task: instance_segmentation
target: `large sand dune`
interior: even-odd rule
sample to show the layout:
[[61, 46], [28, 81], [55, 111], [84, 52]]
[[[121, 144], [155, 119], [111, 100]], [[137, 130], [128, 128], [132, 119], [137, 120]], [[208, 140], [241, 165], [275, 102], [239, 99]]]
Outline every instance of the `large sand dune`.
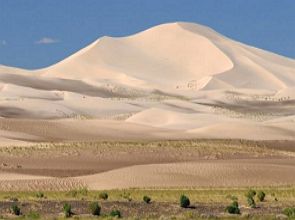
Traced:
[[[206, 27], [188, 23], [173, 23], [161, 25], [131, 36], [118, 38], [104, 37], [55, 65], [42, 69], [32, 71], [4, 66], [0, 66], [0, 146], [0, 190], [64, 190], [86, 186], [92, 189], [105, 189], [139, 187], [249, 186], [276, 185], [291, 185], [295, 183], [294, 147], [295, 131], [295, 60], [290, 59], [231, 40]], [[186, 141], [167, 144], [164, 140], [179, 139], [234, 139], [267, 140], [275, 147], [269, 150], [263, 141], [262, 147], [257, 147], [255, 142], [249, 146], [231, 144], [227, 141], [218, 143]], [[48, 144], [48, 142], [69, 142], [74, 144], [58, 147]], [[39, 148], [33, 142], [47, 142]], [[84, 145], [80, 146], [77, 142], [89, 141]], [[113, 140], [111, 142], [95, 142], [99, 140]], [[162, 140], [158, 143], [148, 142], [151, 140]], [[125, 141], [120, 143], [113, 142], [115, 140]], [[137, 140], [130, 143], [126, 140]]]
[[55, 65], [42, 69], [32, 71], [0, 66], [0, 141], [5, 144], [35, 141], [52, 141], [114, 139], [162, 139], [209, 138], [279, 139], [295, 139], [295, 61], [272, 53], [248, 46], [225, 37], [206, 27], [189, 23], [173, 23], [157, 26], [132, 36], [118, 38], [102, 37], [90, 45]]

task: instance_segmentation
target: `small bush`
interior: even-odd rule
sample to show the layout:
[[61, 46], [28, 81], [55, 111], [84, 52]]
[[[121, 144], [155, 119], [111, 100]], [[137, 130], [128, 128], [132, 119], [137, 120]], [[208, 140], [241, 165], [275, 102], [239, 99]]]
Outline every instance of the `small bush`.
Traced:
[[257, 196], [258, 200], [261, 202], [263, 202], [265, 198], [266, 194], [262, 191], [258, 191]]
[[251, 197], [252, 198], [256, 195], [256, 191], [251, 189], [246, 193], [246, 197], [248, 198]]
[[42, 192], [37, 192], [36, 195], [37, 198], [44, 198], [44, 193]]
[[188, 208], [190, 205], [190, 201], [188, 197], [184, 195], [181, 195], [180, 200], [180, 207], [184, 208]]
[[21, 213], [21, 211], [19, 207], [15, 204], [14, 203], [11, 207], [11, 210], [13, 214], [19, 216]]
[[295, 217], [295, 207], [291, 207], [293, 208], [286, 208], [283, 210], [283, 214], [287, 215], [290, 219], [291, 218]]
[[89, 207], [90, 210], [92, 215], [99, 216], [100, 214], [101, 208], [98, 203], [99, 202], [92, 202]]
[[239, 205], [237, 201], [233, 201], [232, 204], [226, 207], [226, 211], [231, 214], [240, 214], [240, 212]]
[[105, 200], [109, 199], [108, 198], [108, 194], [105, 192], [103, 192], [99, 194], [99, 198]]
[[147, 196], [144, 196], [143, 199], [144, 202], [148, 204], [151, 202], [151, 198]]
[[256, 204], [254, 199], [252, 198], [254, 197], [249, 197], [247, 198], [247, 202], [249, 206], [249, 207], [254, 208], [256, 207]]
[[63, 207], [63, 210], [66, 218], [71, 217], [73, 213], [72, 214], [71, 205], [67, 203], [65, 203]]
[[110, 212], [110, 216], [113, 217], [121, 218], [121, 214], [119, 210], [113, 210]]

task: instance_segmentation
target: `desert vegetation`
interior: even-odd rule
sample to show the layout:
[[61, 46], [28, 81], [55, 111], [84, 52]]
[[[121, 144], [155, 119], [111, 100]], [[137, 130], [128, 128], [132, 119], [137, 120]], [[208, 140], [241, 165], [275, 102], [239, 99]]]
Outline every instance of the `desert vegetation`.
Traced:
[[184, 195], [181, 195], [180, 198], [180, 207], [184, 208], [188, 208], [190, 205], [190, 201], [188, 197]]
[[[237, 182], [246, 177], [247, 169], [251, 165], [249, 180], [255, 179], [252, 173], [266, 163], [273, 165], [285, 166], [289, 168], [292, 163], [294, 156], [293, 142], [283, 141], [210, 140], [183, 140], [181, 141], [155, 141], [121, 142], [113, 141], [62, 143], [47, 143], [21, 147], [0, 147], [0, 154], [1, 162], [0, 167], [5, 173], [16, 172], [20, 175], [30, 173], [34, 175], [44, 174], [57, 177], [43, 180], [1, 181], [0, 188], [0, 215], [4, 218], [11, 218], [16, 217], [12, 209], [12, 204], [19, 208], [20, 218], [28, 219], [64, 217], [79, 219], [107, 218], [148, 219], [157, 219], [161, 217], [170, 219], [181, 219], [216, 218], [220, 219], [249, 217], [254, 218], [268, 217], [272, 219], [279, 215], [291, 218], [294, 214], [295, 190], [293, 185], [283, 185], [274, 187], [258, 186], [250, 188], [245, 186], [218, 186], [154, 187], [114, 189], [93, 190], [81, 181], [76, 183], [72, 181], [82, 175], [102, 172], [124, 167], [151, 164], [156, 164], [168, 166], [173, 175], [169, 177], [175, 179], [175, 172], [179, 169], [176, 164], [185, 164], [185, 168], [179, 176], [190, 175], [198, 170], [189, 170], [191, 165], [187, 161], [196, 161], [199, 168], [205, 164], [210, 167], [214, 166], [222, 172], [222, 165], [232, 166], [235, 171], [240, 167], [240, 175], [226, 177]], [[131, 171], [127, 170], [126, 175], [114, 175], [107, 181], [107, 185], [129, 175]], [[45, 170], [42, 163], [60, 165], [61, 170]], [[81, 169], [79, 164], [86, 161], [93, 164], [85, 169]], [[220, 180], [220, 174], [217, 173], [211, 177], [215, 182]], [[267, 167], [258, 171], [263, 177], [267, 171]], [[143, 175], [139, 178], [146, 178], [149, 174], [140, 171]], [[28, 165], [35, 163], [34, 169], [27, 169]], [[205, 176], [209, 173], [205, 165]], [[273, 178], [272, 173], [265, 178]], [[106, 181], [105, 176], [98, 181]], [[18, 188], [18, 187], [30, 186], [30, 188]], [[237, 162], [230, 165], [228, 161]], [[287, 171], [288, 177], [291, 171]], [[143, 179], [145, 183], [148, 179]]]
[[99, 216], [101, 211], [101, 207], [99, 206], [98, 202], [94, 202], [90, 203], [90, 204], [89, 208], [92, 215]]
[[238, 201], [234, 200], [229, 206], [227, 206], [225, 210], [230, 214], [241, 214], [239, 206]]
[[[182, 220], [187, 219], [212, 218], [218, 219], [237, 218], [247, 215], [251, 219], [258, 219], [262, 218], [271, 219], [278, 217], [294, 218], [295, 212], [294, 204], [295, 200], [295, 187], [265, 187], [263, 188], [253, 188], [249, 190], [248, 188], [206, 188], [184, 189], [138, 189], [120, 190], [94, 191], [83, 189], [72, 190], [71, 192], [61, 191], [57, 192], [51, 191], [42, 192], [45, 196], [41, 199], [37, 197], [35, 192], [0, 192], [0, 215], [3, 218], [13, 218], [13, 216], [18, 215], [25, 219], [40, 219], [58, 217], [62, 211], [64, 217], [79, 219], [91, 219], [96, 218], [107, 219], [112, 217], [116, 218], [131, 219], [157, 219], [164, 216], [168, 219], [178, 219]], [[257, 208], [250, 208], [248, 202], [248, 198], [252, 198], [255, 202]], [[108, 199], [106, 200], [100, 198], [102, 193], [108, 194]], [[264, 192], [264, 198], [263, 202], [259, 199], [260, 192]]]
[[69, 203], [65, 203], [63, 206], [64, 217], [65, 216], [67, 218], [72, 216], [72, 214], [73, 214], [71, 205]]
[[144, 197], [143, 195], [143, 201], [147, 204], [149, 204], [151, 202], [151, 198], [150, 197], [145, 195]]

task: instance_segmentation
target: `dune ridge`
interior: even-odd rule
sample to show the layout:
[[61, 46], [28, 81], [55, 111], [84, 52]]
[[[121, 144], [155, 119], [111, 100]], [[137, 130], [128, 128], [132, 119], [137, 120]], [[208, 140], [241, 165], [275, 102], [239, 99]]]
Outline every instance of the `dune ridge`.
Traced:
[[[116, 38], [112, 37], [102, 37], [83, 49], [63, 60], [49, 67], [32, 71], [12, 67], [0, 66], [0, 140], [7, 145], [10, 139], [12, 143], [19, 142], [41, 141], [96, 140], [113, 138], [120, 139], [141, 139], [144, 131], [147, 139], [226, 138], [259, 139], [263, 140], [280, 139], [295, 139], [295, 126], [294, 122], [295, 108], [295, 60], [277, 55], [227, 38], [207, 27], [191, 23], [178, 22], [160, 25], [130, 36]], [[60, 131], [52, 132], [52, 128], [59, 129], [68, 129], [65, 136], [59, 135]], [[23, 123], [29, 123], [39, 129], [33, 129]], [[117, 138], [111, 131], [118, 130]]]

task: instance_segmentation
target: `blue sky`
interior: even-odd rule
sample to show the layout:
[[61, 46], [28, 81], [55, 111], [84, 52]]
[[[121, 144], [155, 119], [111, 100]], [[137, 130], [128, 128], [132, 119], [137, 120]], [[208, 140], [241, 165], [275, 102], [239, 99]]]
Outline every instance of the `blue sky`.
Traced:
[[132, 34], [158, 24], [179, 21], [185, 21], [194, 22], [209, 26], [219, 32], [229, 37], [251, 45], [290, 57], [295, 59], [295, 0], [290, 0], [0, 0], [0, 64], [33, 69], [48, 66], [66, 57], [104, 35], [113, 36], [123, 36]]

